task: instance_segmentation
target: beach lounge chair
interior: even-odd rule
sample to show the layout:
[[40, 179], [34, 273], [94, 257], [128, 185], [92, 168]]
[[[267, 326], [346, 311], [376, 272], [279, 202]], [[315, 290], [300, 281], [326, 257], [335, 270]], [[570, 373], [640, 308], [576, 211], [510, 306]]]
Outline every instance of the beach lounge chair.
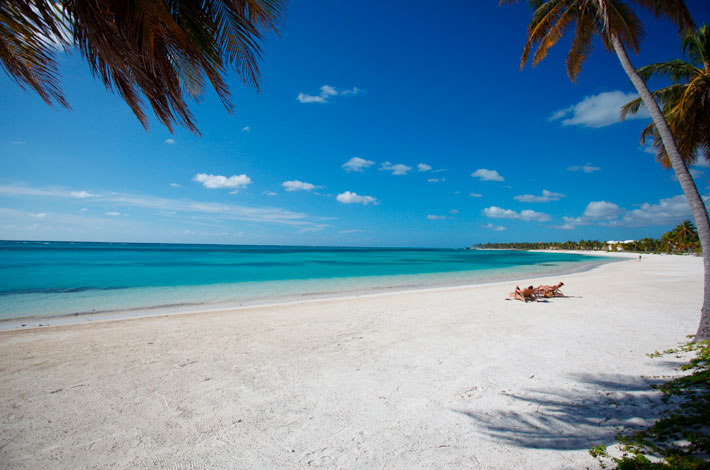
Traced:
[[548, 298], [559, 297], [566, 297], [559, 288], [565, 284], [563, 282], [559, 282], [556, 286], [540, 285], [534, 289], [534, 293], [536, 296]]
[[537, 298], [534, 292], [534, 288], [531, 286], [525, 289], [520, 289], [517, 285], [515, 291], [509, 294], [509, 299], [516, 300], [520, 300], [524, 302], [533, 301], [537, 301]]

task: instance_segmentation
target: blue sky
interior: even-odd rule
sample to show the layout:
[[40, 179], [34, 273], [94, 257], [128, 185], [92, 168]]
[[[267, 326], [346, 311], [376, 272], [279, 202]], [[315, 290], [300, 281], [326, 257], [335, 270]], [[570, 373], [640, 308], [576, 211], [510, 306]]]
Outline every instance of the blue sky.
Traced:
[[[315, 245], [452, 247], [498, 241], [552, 241], [657, 237], [691, 215], [678, 184], [638, 142], [648, 117], [617, 123], [617, 107], [636, 96], [616, 57], [597, 42], [575, 85], [567, 78], [563, 64], [570, 43], [564, 39], [537, 68], [517, 69], [530, 14], [525, 3], [498, 8], [497, 2], [401, 2], [293, 1], [277, 35], [266, 37], [260, 94], [242, 85], [235, 73], [229, 79], [235, 110], [230, 115], [212, 92], [192, 108], [203, 136], [199, 138], [180, 128], [172, 134], [154, 119], [147, 133], [121, 99], [107, 92], [77, 55], [61, 55], [62, 85], [73, 110], [54, 109], [0, 73], [0, 239]], [[631, 57], [636, 67], [680, 56], [680, 39], [671, 24], [640, 12], [647, 32], [640, 55]], [[710, 23], [710, 4], [705, 0], [687, 1], [697, 24]], [[692, 168], [701, 194], [708, 195], [708, 164]]]

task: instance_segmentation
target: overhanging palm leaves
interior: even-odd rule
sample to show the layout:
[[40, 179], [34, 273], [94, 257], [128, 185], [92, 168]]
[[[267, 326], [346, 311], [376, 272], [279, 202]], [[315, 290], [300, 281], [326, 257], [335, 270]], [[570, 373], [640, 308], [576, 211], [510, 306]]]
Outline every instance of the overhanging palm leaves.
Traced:
[[[660, 106], [673, 133], [680, 152], [686, 164], [694, 164], [701, 155], [710, 162], [710, 30], [706, 25], [698, 30], [687, 33], [683, 41], [683, 51], [688, 54], [689, 62], [678, 59], [663, 63], [652, 64], [638, 70], [639, 75], [646, 81], [654, 76], [670, 79], [674, 84], [652, 93]], [[666, 168], [670, 168], [671, 164], [665, 147], [653, 121], [641, 132], [641, 143], [651, 136], [653, 146], [656, 150], [656, 158]], [[641, 99], [637, 99], [622, 107], [621, 116], [623, 120], [629, 113], [637, 113], [642, 105]]]
[[[567, 73], [571, 80], [575, 82], [584, 62], [593, 49], [592, 40], [594, 36], [599, 36], [607, 50], [613, 50], [612, 36], [616, 36], [625, 48], [638, 53], [644, 33], [641, 21], [628, 3], [633, 3], [648, 8], [654, 15], [671, 19], [682, 29], [693, 27], [693, 22], [683, 0], [630, 0], [630, 2], [618, 0], [528, 0], [534, 12], [528, 28], [528, 35], [521, 59], [521, 69], [528, 62], [531, 51], [534, 50], [532, 65], [536, 65], [547, 56], [548, 50], [558, 42], [568, 31], [573, 30], [573, 41], [566, 62]], [[500, 3], [517, 3], [518, 0], [501, 0]]]
[[60, 41], [62, 47], [74, 46], [86, 60], [94, 76], [101, 78], [105, 86], [120, 94], [146, 129], [149, 121], [144, 110], [146, 100], [160, 121], [170, 129], [177, 123], [199, 134], [186, 100], [199, 100], [210, 83], [226, 107], [231, 110], [230, 92], [223, 78], [228, 67], [234, 68], [245, 84], [258, 87], [259, 78], [260, 42], [265, 30], [274, 30], [284, 8], [285, 0], [66, 0], [57, 4], [52, 0], [2, 0], [0, 4], [0, 60], [5, 70], [20, 86], [32, 89], [47, 103], [69, 107], [59, 87], [59, 77], [54, 57], [56, 45], [48, 38], [61, 38], [68, 35], [70, 41]]

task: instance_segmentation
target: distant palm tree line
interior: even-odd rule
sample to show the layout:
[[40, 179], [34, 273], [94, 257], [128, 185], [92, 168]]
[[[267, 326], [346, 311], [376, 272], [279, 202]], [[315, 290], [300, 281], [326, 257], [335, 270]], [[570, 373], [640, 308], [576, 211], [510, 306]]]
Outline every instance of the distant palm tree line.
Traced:
[[697, 230], [691, 221], [686, 220], [670, 231], [663, 234], [660, 239], [644, 238], [627, 243], [621, 242], [610, 243], [605, 241], [593, 240], [568, 241], [564, 242], [528, 242], [506, 243], [489, 243], [474, 245], [470, 248], [497, 249], [538, 250], [550, 250], [615, 251], [619, 250], [628, 252], [649, 253], [686, 254], [692, 253], [698, 255], [702, 253]]

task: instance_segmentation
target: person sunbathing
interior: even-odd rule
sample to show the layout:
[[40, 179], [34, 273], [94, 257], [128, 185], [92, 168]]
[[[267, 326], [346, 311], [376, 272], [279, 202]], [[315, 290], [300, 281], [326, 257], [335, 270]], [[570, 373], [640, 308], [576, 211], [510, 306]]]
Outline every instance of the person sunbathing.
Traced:
[[538, 301], [535, 295], [533, 286], [529, 286], [528, 288], [521, 290], [517, 285], [514, 292], [509, 293], [509, 299], [520, 300], [524, 302], [531, 301]]
[[537, 295], [549, 298], [554, 297], [565, 297], [565, 295], [558, 289], [565, 284], [563, 282], [559, 282], [557, 285], [553, 286], [545, 285], [541, 285], [534, 289], [535, 296]]

